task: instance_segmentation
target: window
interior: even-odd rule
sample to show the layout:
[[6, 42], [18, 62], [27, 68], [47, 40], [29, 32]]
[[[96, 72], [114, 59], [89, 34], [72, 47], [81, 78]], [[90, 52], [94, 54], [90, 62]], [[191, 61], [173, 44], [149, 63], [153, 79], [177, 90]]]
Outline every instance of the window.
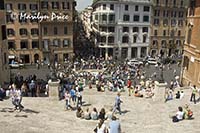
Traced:
[[129, 43], [129, 37], [127, 36], [123, 36], [122, 39], [122, 43]]
[[64, 28], [64, 34], [67, 35], [68, 33], [68, 29], [66, 25]]
[[187, 44], [191, 44], [192, 33], [192, 29], [190, 28], [189, 28], [187, 36]]
[[98, 15], [95, 15], [95, 20], [98, 20]]
[[129, 21], [130, 20], [130, 16], [128, 15], [124, 15], [123, 17], [123, 21]]
[[143, 43], [146, 43], [147, 41], [147, 35], [143, 35]]
[[108, 15], [104, 14], [102, 16], [102, 21], [107, 21], [107, 16]]
[[159, 5], [159, 0], [156, 0], [156, 5]]
[[52, 9], [59, 9], [59, 2], [52, 2]]
[[57, 35], [58, 33], [58, 28], [56, 27], [54, 27], [54, 35]]
[[70, 2], [62, 2], [62, 7], [64, 10], [68, 9], [69, 11], [70, 7]]
[[154, 10], [154, 16], [160, 16], [160, 10]]
[[176, 26], [176, 21], [177, 20], [173, 19], [171, 21], [171, 26]]
[[181, 2], [180, 6], [183, 7], [183, 0], [181, 0], [181, 1], [180, 4]]
[[139, 22], [140, 16], [138, 15], [134, 15], [133, 20], [135, 22]]
[[143, 22], [149, 22], [149, 16], [143, 16]]
[[168, 19], [164, 19], [163, 21], [163, 25], [166, 26], [168, 25]]
[[173, 5], [175, 8], [176, 4], [176, 0], [173, 0]]
[[39, 35], [39, 30], [36, 28], [32, 28], [31, 31], [31, 35]]
[[11, 13], [6, 13], [6, 22], [9, 23], [13, 23], [14, 21], [11, 17]]
[[182, 27], [183, 25], [183, 20], [178, 20], [178, 26]]
[[157, 40], [153, 40], [153, 46], [155, 47], [156, 46], [157, 48], [158, 44], [158, 41]]
[[180, 38], [181, 34], [181, 30], [178, 30], [178, 35]]
[[114, 14], [110, 14], [109, 17], [109, 22], [114, 22], [115, 20], [115, 15]]
[[123, 32], [129, 32], [129, 27], [123, 27]]
[[144, 27], [142, 28], [143, 34], [144, 32], [148, 33], [148, 27]]
[[69, 47], [70, 43], [70, 40], [68, 39], [64, 39], [63, 42], [63, 47]]
[[47, 51], [49, 50], [49, 40], [45, 39], [44, 41], [43, 39], [43, 49]]
[[183, 10], [182, 12], [181, 10], [179, 13], [179, 18], [183, 18], [184, 14]]
[[148, 6], [144, 6], [144, 10], [143, 8], [144, 12], [149, 12], [150, 11], [150, 7]]
[[37, 49], [39, 48], [39, 42], [37, 41], [32, 41], [32, 49], [38, 48]]
[[125, 5], [125, 11], [128, 11], [129, 9], [129, 5]]
[[159, 25], [159, 19], [154, 19], [154, 25]]
[[109, 36], [108, 39], [108, 43], [114, 43], [114, 36]]
[[114, 10], [114, 5], [112, 4], [110, 4], [110, 10]]
[[100, 29], [101, 32], [107, 32], [107, 27], [105, 27], [101, 26]]
[[53, 46], [58, 47], [59, 47], [60, 43], [60, 40], [58, 39], [54, 39], [53, 42]]
[[20, 4], [22, 3], [18, 4], [18, 10], [26, 10], [26, 4]]
[[166, 36], [166, 30], [163, 30], [163, 36]]
[[136, 43], [137, 41], [137, 35], [134, 35], [133, 38], [133, 43]]
[[4, 6], [6, 6], [6, 10], [9, 11], [9, 10], [13, 10], [13, 7], [11, 3], [8, 3]]
[[189, 67], [190, 59], [186, 56], [184, 56], [184, 57], [183, 61], [184, 59], [183, 64], [183, 66], [187, 71]]
[[38, 5], [36, 4], [30, 4], [30, 10], [34, 10], [34, 11], [38, 9]]
[[135, 11], [136, 11], [140, 10], [138, 9], [138, 5], [135, 6]]
[[108, 32], [115, 32], [115, 27], [108, 27]]
[[15, 49], [15, 42], [13, 41], [8, 41], [8, 49], [10, 50], [11, 49]]
[[10, 36], [15, 36], [15, 32], [14, 29], [7, 29], [7, 35]]
[[68, 53], [64, 53], [66, 54], [63, 54], [63, 58], [65, 62], [69, 57], [69, 54]]
[[48, 34], [48, 30], [47, 27], [44, 27], [43, 30], [43, 34], [46, 35]]
[[139, 28], [137, 27], [133, 27], [133, 34], [135, 32], [139, 32]]
[[21, 28], [20, 31], [20, 35], [25, 36], [28, 34], [27, 29], [23, 28]]
[[21, 49], [28, 49], [28, 41], [25, 40], [23, 41], [20, 42]]
[[154, 30], [154, 36], [157, 36], [158, 32], [157, 30]]
[[165, 0], [165, 6], [168, 6], [168, 0]]
[[48, 9], [48, 1], [42, 1], [41, 4], [41, 8], [44, 9]]
[[105, 43], [106, 43], [106, 36], [101, 36], [100, 41], [100, 42]]
[[162, 40], [161, 43], [162, 48], [166, 48], [166, 44], [167, 44], [166, 40]]
[[190, 3], [190, 5], [189, 8], [190, 6], [189, 11], [189, 16], [194, 16], [195, 11], [196, 1], [195, 0], [191, 0]]
[[106, 10], [106, 4], [103, 4], [103, 10]]

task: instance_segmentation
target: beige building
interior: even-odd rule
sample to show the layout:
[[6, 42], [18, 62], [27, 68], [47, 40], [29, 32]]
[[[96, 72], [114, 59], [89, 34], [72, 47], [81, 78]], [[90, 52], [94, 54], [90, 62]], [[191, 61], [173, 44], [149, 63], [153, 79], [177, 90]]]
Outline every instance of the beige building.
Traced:
[[9, 71], [10, 73], [9, 68], [7, 62], [6, 55], [7, 57], [7, 52], [5, 51], [7, 51], [5, 46], [6, 42], [6, 38], [5, 29], [6, 31], [5, 21], [4, 17], [5, 15], [4, 11], [0, 9], [0, 85], [4, 83], [5, 82], [9, 82], [9, 78], [10, 74]]
[[187, 11], [188, 0], [153, 0], [152, 14], [151, 29], [151, 38], [150, 49], [149, 54], [153, 56], [157, 55], [161, 55], [165, 57], [170, 56], [173, 54], [179, 55], [183, 53], [182, 52], [185, 36], [186, 19]]
[[73, 22], [74, 0], [29, 0], [4, 0], [5, 10], [6, 14], [5, 18], [6, 18], [7, 41], [7, 45], [9, 62], [15, 61], [17, 62], [28, 63], [28, 64], [37, 62], [37, 60], [42, 61], [46, 63], [52, 63], [55, 61], [62, 63], [65, 59], [69, 58], [69, 59], [73, 57]]
[[199, 28], [200, 22], [200, 17], [199, 19], [200, 11], [200, 0], [191, 0], [190, 3], [190, 5], [188, 11], [188, 16], [187, 21], [188, 21], [186, 29], [186, 36], [184, 48], [183, 62], [182, 73], [181, 77], [183, 85], [195, 85], [199, 87], [200, 87], [200, 40], [199, 36], [200, 32]]

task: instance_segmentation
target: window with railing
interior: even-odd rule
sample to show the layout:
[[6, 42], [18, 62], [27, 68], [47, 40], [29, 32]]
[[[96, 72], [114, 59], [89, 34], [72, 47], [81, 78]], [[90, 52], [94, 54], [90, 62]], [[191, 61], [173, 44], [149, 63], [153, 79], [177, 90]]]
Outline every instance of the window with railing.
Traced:
[[114, 43], [114, 36], [109, 36], [108, 39], [108, 43]]
[[139, 32], [139, 28], [137, 27], [133, 27], [133, 33], [137, 32], [138, 33]]
[[124, 32], [128, 33], [129, 31], [129, 27], [123, 27], [123, 32]]

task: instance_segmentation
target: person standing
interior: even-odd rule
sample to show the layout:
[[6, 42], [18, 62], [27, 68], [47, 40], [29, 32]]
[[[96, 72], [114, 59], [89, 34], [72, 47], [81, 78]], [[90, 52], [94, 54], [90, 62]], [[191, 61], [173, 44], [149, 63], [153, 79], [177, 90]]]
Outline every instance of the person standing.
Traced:
[[79, 105], [82, 106], [82, 95], [80, 90], [78, 90], [76, 94], [77, 98], [77, 108]]
[[66, 91], [65, 94], [66, 108], [66, 110], [69, 110], [69, 108], [73, 109], [72, 108], [70, 104], [70, 99], [71, 97], [68, 91]]
[[118, 93], [116, 99], [115, 98], [115, 103], [113, 112], [114, 114], [116, 110], [118, 110], [120, 115], [121, 115], [121, 103], [123, 102], [120, 97], [120, 95], [122, 94]]
[[192, 88], [192, 92], [190, 100], [192, 102], [193, 100], [195, 105], [196, 103], [196, 99], [197, 89], [195, 84]]
[[18, 88], [16, 91], [16, 102], [19, 109], [20, 111], [25, 107], [21, 104], [22, 100], [22, 94], [20, 89]]
[[131, 85], [132, 87], [132, 82], [129, 78], [127, 82], [127, 87], [129, 92], [129, 96], [131, 96], [132, 90]]
[[119, 120], [118, 122], [116, 116], [112, 116], [112, 120], [109, 124], [109, 129], [110, 129], [109, 133], [121, 133], [121, 126]]
[[34, 81], [33, 79], [29, 85], [29, 87], [31, 91], [31, 95], [32, 97], [36, 97], [36, 85]]

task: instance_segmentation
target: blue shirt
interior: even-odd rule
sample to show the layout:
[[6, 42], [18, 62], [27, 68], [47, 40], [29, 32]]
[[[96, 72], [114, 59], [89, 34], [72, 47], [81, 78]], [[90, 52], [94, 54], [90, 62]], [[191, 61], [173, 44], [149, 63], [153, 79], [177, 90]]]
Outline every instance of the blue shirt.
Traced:
[[112, 121], [109, 123], [110, 131], [109, 133], [120, 133], [120, 129], [121, 131], [120, 126], [120, 125], [119, 121]]

